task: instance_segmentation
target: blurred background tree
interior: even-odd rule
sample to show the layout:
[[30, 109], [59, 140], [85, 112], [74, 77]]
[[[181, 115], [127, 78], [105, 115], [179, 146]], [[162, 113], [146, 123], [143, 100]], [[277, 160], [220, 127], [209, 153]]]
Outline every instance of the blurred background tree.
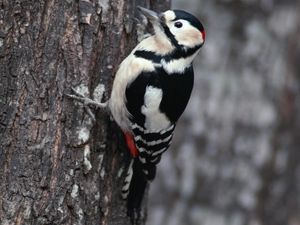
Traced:
[[148, 225], [300, 225], [300, 91], [299, 87], [300, 81], [300, 2], [289, 0], [215, 0], [211, 1], [197, 0], [173, 0], [173, 8], [184, 9], [197, 15], [203, 22], [206, 28], [207, 40], [194, 64], [196, 68], [195, 85], [192, 98], [184, 115], [179, 124], [171, 149], [167, 152], [159, 166], [158, 175], [150, 190], [150, 212]]

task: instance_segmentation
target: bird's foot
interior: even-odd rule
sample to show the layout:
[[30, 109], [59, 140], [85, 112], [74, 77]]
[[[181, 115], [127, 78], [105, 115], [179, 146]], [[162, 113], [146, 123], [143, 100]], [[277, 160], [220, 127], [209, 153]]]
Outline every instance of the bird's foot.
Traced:
[[[92, 111], [91, 109], [93, 108], [96, 109], [101, 109], [106, 111], [108, 107], [108, 101], [104, 102], [99, 102], [90, 98], [81, 93], [74, 88], [71, 88], [72, 92], [72, 94], [64, 94], [71, 99], [72, 99], [81, 103], [86, 111], [92, 119], [94, 121], [96, 121], [95, 115]], [[104, 92], [104, 86], [102, 89], [98, 91], [100, 93], [97, 93], [99, 99], [101, 100], [103, 96]], [[94, 93], [94, 98], [95, 100], [95, 91]]]

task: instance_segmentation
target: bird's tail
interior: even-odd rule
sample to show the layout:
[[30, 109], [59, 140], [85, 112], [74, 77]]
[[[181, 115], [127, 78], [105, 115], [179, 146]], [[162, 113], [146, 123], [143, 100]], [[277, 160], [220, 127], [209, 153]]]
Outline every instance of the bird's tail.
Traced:
[[140, 211], [142, 202], [146, 187], [147, 187], [148, 180], [143, 171], [143, 166], [139, 160], [138, 158], [133, 158], [131, 161], [129, 166], [127, 175], [125, 179], [124, 185], [122, 189], [122, 197], [127, 200], [127, 214], [132, 218], [136, 218], [137, 213]]

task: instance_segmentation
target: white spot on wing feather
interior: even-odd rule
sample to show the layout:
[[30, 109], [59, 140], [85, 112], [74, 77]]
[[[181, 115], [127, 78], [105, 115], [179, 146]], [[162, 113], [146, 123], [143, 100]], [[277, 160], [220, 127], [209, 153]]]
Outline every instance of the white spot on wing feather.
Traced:
[[172, 138], [172, 135], [168, 136], [167, 138], [163, 139], [161, 139], [154, 141], [147, 142], [147, 141], [141, 138], [141, 136], [137, 136], [137, 138], [135, 138], [135, 141], [139, 141], [139, 140], [148, 145], [149, 146], [154, 146], [162, 143], [167, 142]]
[[162, 153], [167, 150], [167, 146], [166, 148], [164, 148], [160, 150], [153, 153], [152, 156], [156, 156], [161, 154]]
[[[131, 128], [134, 129], [138, 128], [136, 129], [138, 129], [145, 134], [152, 133], [151, 131], [147, 130], [146, 130], [142, 127], [137, 124], [132, 124]], [[173, 129], [174, 128], [174, 124], [171, 125], [171, 126], [166, 129], [161, 130], [161, 131], [158, 133], [163, 134]]]

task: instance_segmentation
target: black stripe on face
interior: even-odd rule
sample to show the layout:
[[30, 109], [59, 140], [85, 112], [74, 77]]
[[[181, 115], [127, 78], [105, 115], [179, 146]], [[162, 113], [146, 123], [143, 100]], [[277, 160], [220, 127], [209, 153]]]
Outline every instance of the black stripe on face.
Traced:
[[184, 48], [183, 47], [183, 46], [178, 44], [178, 42], [175, 37], [171, 32], [166, 24], [161, 24], [163, 28], [164, 32], [174, 46], [178, 49]]

